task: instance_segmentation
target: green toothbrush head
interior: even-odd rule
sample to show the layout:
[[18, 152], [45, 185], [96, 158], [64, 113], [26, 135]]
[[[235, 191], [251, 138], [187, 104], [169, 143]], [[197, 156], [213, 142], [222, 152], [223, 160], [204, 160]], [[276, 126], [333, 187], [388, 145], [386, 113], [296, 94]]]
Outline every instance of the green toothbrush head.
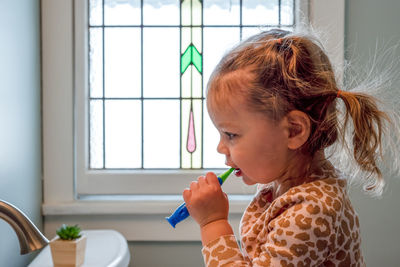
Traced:
[[218, 176], [222, 181], [222, 183], [225, 182], [225, 181], [228, 177], [234, 170], [236, 168], [231, 168], [222, 174]]

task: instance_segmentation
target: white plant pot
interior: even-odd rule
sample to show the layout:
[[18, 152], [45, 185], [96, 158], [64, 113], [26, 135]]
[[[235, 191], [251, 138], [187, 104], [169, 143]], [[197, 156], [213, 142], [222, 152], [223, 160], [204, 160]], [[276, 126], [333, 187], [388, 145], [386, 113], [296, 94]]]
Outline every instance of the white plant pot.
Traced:
[[58, 237], [54, 238], [50, 243], [51, 253], [54, 267], [78, 267], [82, 265], [84, 261], [85, 252], [86, 246], [86, 236], [82, 235], [81, 237], [75, 240], [63, 240]]

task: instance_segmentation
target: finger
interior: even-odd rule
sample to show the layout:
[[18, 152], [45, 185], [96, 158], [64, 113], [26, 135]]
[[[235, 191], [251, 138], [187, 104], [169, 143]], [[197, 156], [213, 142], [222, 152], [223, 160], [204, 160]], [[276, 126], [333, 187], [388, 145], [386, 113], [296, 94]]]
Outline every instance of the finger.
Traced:
[[191, 189], [186, 188], [183, 192], [182, 195], [185, 203], [186, 202], [189, 200], [190, 200], [192, 194], [190, 190]]
[[199, 187], [198, 182], [194, 181], [192, 181], [190, 185], [190, 190], [194, 191], [198, 189]]
[[217, 185], [215, 184], [219, 185], [219, 181], [217, 175], [216, 177], [215, 173], [211, 172], [208, 172], [206, 175], [206, 179], [208, 183], [208, 184], [212, 185], [210, 184]]
[[207, 186], [208, 184], [208, 183], [205, 177], [204, 176], [200, 176], [198, 179], [198, 183], [200, 187]]

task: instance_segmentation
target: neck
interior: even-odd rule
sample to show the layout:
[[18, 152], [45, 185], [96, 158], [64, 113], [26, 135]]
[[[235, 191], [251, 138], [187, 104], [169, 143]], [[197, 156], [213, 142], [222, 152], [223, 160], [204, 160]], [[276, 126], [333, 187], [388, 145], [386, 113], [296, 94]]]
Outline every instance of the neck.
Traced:
[[301, 157], [293, 157], [289, 162], [290, 168], [287, 169], [286, 173], [277, 179], [273, 183], [273, 187], [274, 199], [278, 197], [283, 194], [291, 188], [296, 186], [316, 180], [315, 176], [311, 176], [311, 174], [316, 174], [317, 177], [323, 175], [323, 170], [332, 169], [334, 168], [329, 161], [325, 159], [324, 151], [318, 151], [312, 158], [303, 156]]

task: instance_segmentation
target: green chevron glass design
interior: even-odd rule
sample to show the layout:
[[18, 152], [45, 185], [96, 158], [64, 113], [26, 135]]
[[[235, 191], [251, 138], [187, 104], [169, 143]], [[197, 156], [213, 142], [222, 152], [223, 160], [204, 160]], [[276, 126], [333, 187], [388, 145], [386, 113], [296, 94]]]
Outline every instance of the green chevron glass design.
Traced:
[[193, 64], [200, 74], [201, 72], [202, 74], [202, 57], [201, 53], [196, 49], [196, 47], [192, 44], [187, 47], [186, 51], [182, 54], [181, 59], [181, 74], [183, 74], [189, 66], [191, 64]]

